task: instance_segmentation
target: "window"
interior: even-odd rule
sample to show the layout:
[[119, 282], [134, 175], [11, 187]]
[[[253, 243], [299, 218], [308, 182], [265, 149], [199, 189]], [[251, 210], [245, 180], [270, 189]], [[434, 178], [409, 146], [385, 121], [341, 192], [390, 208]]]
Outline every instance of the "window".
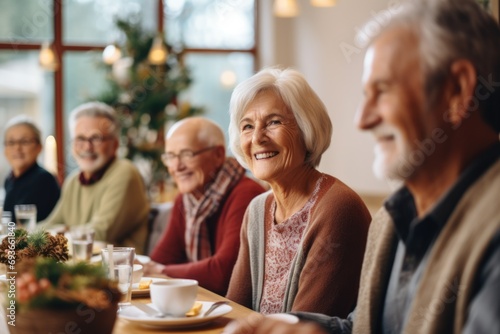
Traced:
[[[256, 4], [254, 0], [132, 0], [111, 1], [105, 0], [56, 0], [22, 1], [0, 0], [0, 103], [0, 123], [4, 124], [12, 116], [23, 113], [33, 117], [40, 126], [44, 138], [54, 134], [57, 142], [58, 175], [61, 180], [76, 167], [71, 158], [67, 125], [67, 116], [73, 108], [101, 92], [105, 86], [105, 71], [100, 67], [102, 51], [106, 45], [119, 41], [121, 36], [114, 22], [116, 17], [133, 17], [140, 21], [142, 27], [149, 31], [164, 31], [167, 43], [185, 49], [185, 60], [191, 70], [193, 85], [178, 99], [205, 108], [205, 115], [220, 123], [225, 130], [228, 125], [227, 109], [232, 88], [240, 81], [250, 76], [254, 72], [256, 55]], [[60, 63], [59, 68], [54, 72], [43, 71], [37, 62], [40, 49], [43, 42], [49, 42], [53, 47]], [[4, 180], [10, 169], [2, 154], [0, 158], [0, 183]], [[39, 156], [39, 162], [43, 167], [45, 156], [52, 155], [43, 153]]]

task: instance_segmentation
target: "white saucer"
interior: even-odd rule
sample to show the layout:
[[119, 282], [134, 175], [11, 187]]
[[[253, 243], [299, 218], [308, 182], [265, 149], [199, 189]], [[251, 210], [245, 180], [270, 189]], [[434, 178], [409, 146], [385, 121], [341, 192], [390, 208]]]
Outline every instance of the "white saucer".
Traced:
[[296, 316], [291, 314], [283, 313], [277, 313], [275, 314], [270, 314], [265, 316], [266, 318], [270, 318], [281, 321], [291, 324], [295, 324], [299, 322], [299, 318]]
[[[139, 289], [139, 283], [133, 283], [132, 286], [132, 297], [145, 297], [149, 296], [150, 292], [150, 289]], [[143, 277], [142, 276], [141, 281], [150, 279], [154, 282], [168, 280], [164, 278], [148, 277]]]
[[[159, 328], [182, 328], [199, 326], [210, 322], [228, 313], [232, 310], [232, 307], [228, 305], [223, 305], [214, 310], [209, 316], [203, 317], [203, 313], [214, 303], [212, 302], [200, 301], [203, 305], [199, 315], [194, 317], [178, 317], [168, 316], [164, 318], [158, 318], [148, 315], [134, 306], [128, 306], [118, 312], [118, 317], [130, 321], [130, 322], [141, 326]], [[155, 308], [151, 302], [148, 306]]]
[[136, 253], [135, 259], [141, 263], [142, 264], [146, 264], [150, 262], [151, 260], [152, 259], [148, 256], [144, 255], [137, 255]]

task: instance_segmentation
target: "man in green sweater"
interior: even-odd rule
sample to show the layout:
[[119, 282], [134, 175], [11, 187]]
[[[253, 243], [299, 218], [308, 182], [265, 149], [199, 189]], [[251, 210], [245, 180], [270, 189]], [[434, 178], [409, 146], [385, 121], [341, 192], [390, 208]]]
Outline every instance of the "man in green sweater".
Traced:
[[119, 246], [128, 246], [135, 247], [138, 254], [143, 252], [147, 234], [147, 223], [149, 206], [143, 181], [141, 176], [135, 167], [130, 161], [116, 158], [116, 153], [119, 143], [120, 124], [114, 110], [108, 105], [98, 102], [91, 102], [78, 106], [72, 113], [70, 119], [70, 127], [72, 143], [72, 154], [80, 169], [68, 176], [63, 185], [61, 198], [48, 218], [40, 226], [47, 228], [62, 224], [68, 227], [86, 225], [95, 229], [95, 239]]

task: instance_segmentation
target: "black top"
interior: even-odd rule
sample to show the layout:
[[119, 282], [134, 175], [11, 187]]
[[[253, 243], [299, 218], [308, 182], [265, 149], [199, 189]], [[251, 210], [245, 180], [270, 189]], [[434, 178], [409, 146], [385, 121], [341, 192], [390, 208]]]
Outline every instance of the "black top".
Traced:
[[35, 204], [37, 208], [37, 221], [41, 221], [49, 215], [59, 199], [60, 193], [60, 188], [58, 183], [54, 176], [44, 169], [36, 163], [17, 179], [11, 172], [6, 179], [4, 185], [6, 193], [3, 210], [12, 212], [12, 221], [15, 221], [14, 206], [20, 204]]

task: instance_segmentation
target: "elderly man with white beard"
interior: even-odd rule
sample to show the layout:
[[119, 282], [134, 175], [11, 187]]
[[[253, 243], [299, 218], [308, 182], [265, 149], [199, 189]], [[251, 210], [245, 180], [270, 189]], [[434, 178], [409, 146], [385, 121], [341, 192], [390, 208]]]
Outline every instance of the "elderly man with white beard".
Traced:
[[86, 225], [95, 229], [95, 239], [119, 246], [126, 246], [135, 247], [138, 254], [143, 252], [147, 234], [147, 222], [149, 210], [149, 205], [142, 177], [130, 161], [117, 158], [116, 154], [119, 144], [120, 124], [113, 108], [101, 102], [91, 102], [81, 105], [72, 111], [70, 119], [70, 130], [72, 141], [72, 154], [80, 169], [68, 176], [63, 185], [61, 197], [51, 215], [42, 223], [41, 227], [48, 228], [57, 225], [63, 224], [69, 227]]

